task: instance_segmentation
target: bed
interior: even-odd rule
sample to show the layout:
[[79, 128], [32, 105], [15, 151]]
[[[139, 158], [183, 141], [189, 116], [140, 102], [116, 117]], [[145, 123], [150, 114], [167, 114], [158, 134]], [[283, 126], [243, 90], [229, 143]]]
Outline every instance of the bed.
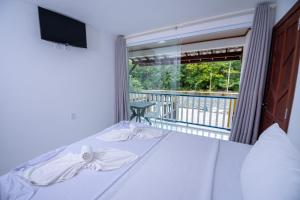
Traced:
[[[121, 149], [132, 152], [138, 155], [138, 159], [133, 162], [118, 169], [104, 172], [97, 172], [87, 169], [83, 170], [77, 175], [71, 179], [63, 182], [48, 186], [41, 187], [33, 186], [16, 175], [15, 173], [20, 167], [13, 170], [0, 178], [0, 195], [1, 199], [29, 199], [36, 200], [40, 199], [47, 200], [54, 199], [75, 200], [88, 200], [93, 199], [106, 200], [110, 199], [117, 200], [126, 199], [137, 200], [141, 199], [146, 200], [164, 200], [168, 199], [177, 200], [193, 199], [202, 200], [242, 200], [242, 196], [240, 180], [240, 173], [243, 161], [251, 149], [250, 145], [241, 144], [204, 137], [168, 131], [162, 137], [145, 140], [131, 139], [133, 140], [118, 142], [106, 142], [98, 140], [97, 137], [112, 130], [118, 129], [128, 125], [128, 122], [121, 122], [97, 134], [70, 145], [61, 149], [56, 150], [54, 155], [80, 151], [80, 146], [87, 144], [95, 148], [111, 147]], [[46, 156], [42, 156], [31, 161], [28, 163], [32, 163]]]

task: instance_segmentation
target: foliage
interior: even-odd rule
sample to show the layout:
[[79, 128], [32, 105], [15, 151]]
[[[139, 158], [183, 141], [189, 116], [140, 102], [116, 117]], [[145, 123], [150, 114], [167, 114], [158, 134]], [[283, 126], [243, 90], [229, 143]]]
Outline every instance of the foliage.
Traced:
[[[213, 62], [190, 64], [172, 65], [150, 66], [138, 66], [134, 67], [130, 62], [129, 65], [129, 71], [131, 71], [129, 78], [130, 78], [130, 91], [151, 90], [184, 90], [213, 91], [227, 91], [227, 86], [229, 91], [238, 92], [240, 83], [241, 61], [225, 61], [223, 62]], [[229, 81], [228, 83], [229, 69], [230, 67], [230, 74]]]

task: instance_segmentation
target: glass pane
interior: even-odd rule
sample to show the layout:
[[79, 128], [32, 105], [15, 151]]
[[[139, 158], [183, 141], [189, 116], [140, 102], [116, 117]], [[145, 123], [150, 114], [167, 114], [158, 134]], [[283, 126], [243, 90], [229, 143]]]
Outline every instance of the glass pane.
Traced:
[[236, 99], [239, 91], [243, 48], [239, 46], [219, 49], [200, 49], [201, 45], [193, 44], [179, 45], [180, 40], [172, 40], [172, 41], [149, 44], [141, 46], [133, 47], [129, 49], [129, 82], [131, 117], [134, 121], [147, 123], [159, 127], [182, 131], [188, 133], [200, 135], [206, 135], [220, 138], [227, 139], [231, 128], [232, 120], [236, 106]]

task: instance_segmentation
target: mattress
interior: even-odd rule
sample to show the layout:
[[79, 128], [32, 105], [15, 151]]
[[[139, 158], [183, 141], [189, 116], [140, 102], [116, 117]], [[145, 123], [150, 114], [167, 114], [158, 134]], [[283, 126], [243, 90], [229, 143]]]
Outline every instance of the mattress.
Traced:
[[250, 150], [252, 146], [234, 142], [228, 141], [220, 141], [220, 145], [219, 149], [218, 158], [216, 164], [214, 179], [214, 183], [212, 200], [242, 200], [241, 186], [240, 181], [240, 173], [242, 164], [246, 156]]
[[[134, 164], [138, 163], [139, 159], [133, 163], [120, 168], [116, 170], [108, 171], [99, 171], [99, 172], [87, 169], [82, 170], [79, 174], [71, 179], [64, 182], [45, 187], [41, 187], [34, 196], [33, 200], [41, 200], [39, 199], [48, 200], [58, 199], [69, 200], [83, 200], [96, 199], [104, 193], [122, 176], [128, 172]], [[133, 140], [117, 142], [107, 142], [96, 139], [96, 137], [100, 135], [113, 129], [118, 129], [119, 127], [123, 127], [122, 123], [114, 126], [100, 133], [95, 135], [73, 144], [66, 148], [65, 152], [78, 152], [79, 154], [82, 145], [90, 145], [93, 149], [102, 148], [115, 148], [128, 151], [136, 154], [141, 158], [157, 145], [162, 138], [155, 138], [151, 140]]]
[[[91, 145], [93, 149], [109, 147], [130, 151], [138, 155], [139, 159], [134, 162], [119, 169], [105, 172], [98, 172], [86, 169], [82, 171], [76, 176], [71, 179], [64, 182], [49, 186], [43, 187], [38, 187], [32, 199], [36, 200], [41, 199], [46, 200], [51, 199], [77, 200], [101, 199], [99, 200], [114, 199], [129, 199], [133, 200], [144, 199], [144, 200], [151, 199], [170, 199], [174, 200], [179, 199], [188, 199], [241, 200], [239, 176], [241, 165], [251, 146], [218, 140], [204, 137], [172, 132], [167, 132], [167, 136], [146, 140], [132, 140], [124, 142], [106, 142], [95, 139], [98, 135], [103, 133], [112, 129], [117, 129], [124, 126], [125, 121], [102, 132], [70, 145], [66, 147], [62, 154], [70, 151], [75, 152], [79, 152], [82, 145]], [[9, 188], [20, 199], [26, 199], [27, 195], [22, 195], [23, 191], [13, 188]], [[0, 186], [3, 185], [3, 176], [0, 182]], [[11, 183], [12, 187], [17, 184]]]
[[115, 185], [100, 198], [102, 200], [140, 199], [147, 200], [164, 200], [168, 199], [177, 200], [193, 199], [202, 200], [207, 200], [211, 199], [218, 200], [242, 200], [239, 175], [242, 163], [245, 157], [251, 148], [251, 146], [232, 142], [224, 141], [198, 136], [172, 132], [149, 154], [135, 166], [133, 170], [120, 179]]

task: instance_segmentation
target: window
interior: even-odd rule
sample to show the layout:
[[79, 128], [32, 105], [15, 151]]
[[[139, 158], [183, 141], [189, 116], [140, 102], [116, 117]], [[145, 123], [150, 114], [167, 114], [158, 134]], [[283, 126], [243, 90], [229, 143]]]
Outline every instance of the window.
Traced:
[[[210, 134], [215, 131], [215, 137], [218, 133], [222, 133], [220, 137], [227, 139], [229, 134], [236, 105], [236, 99], [239, 92], [243, 47], [239, 46], [235, 47], [216, 49], [195, 49], [186, 50], [183, 45], [173, 45], [165, 47], [156, 47], [143, 49], [129, 49], [129, 83], [131, 116], [133, 120], [141, 121], [162, 127], [177, 127], [183, 126], [186, 130], [186, 126], [192, 127], [197, 131], [201, 130], [203, 135], [206, 130]], [[134, 107], [137, 103], [141, 108]]]

